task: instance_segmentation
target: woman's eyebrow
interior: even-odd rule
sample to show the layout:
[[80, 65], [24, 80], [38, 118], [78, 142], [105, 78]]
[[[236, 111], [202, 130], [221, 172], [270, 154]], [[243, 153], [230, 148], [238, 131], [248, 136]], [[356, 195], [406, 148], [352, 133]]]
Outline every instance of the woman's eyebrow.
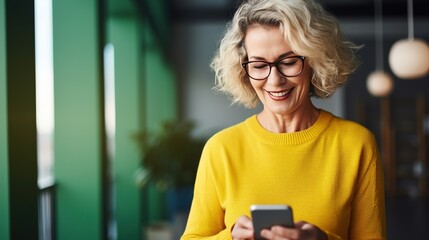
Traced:
[[286, 57], [292, 54], [294, 54], [294, 52], [293, 51], [289, 51], [285, 53], [280, 55], [277, 59], [281, 59]]
[[[277, 57], [277, 59], [281, 59], [285, 58], [290, 55], [294, 53], [293, 51], [289, 51], [285, 53], [284, 53]], [[258, 56], [250, 56], [249, 59], [255, 60], [259, 61], [257, 60], [265, 61], [266, 59], [262, 57]]]

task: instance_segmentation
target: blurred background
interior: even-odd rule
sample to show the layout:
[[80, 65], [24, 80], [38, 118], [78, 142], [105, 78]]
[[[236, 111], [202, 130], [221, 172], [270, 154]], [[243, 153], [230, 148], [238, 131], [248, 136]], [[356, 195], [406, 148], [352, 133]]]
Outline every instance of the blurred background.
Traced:
[[[83, 1], [21, 0], [0, 0], [0, 239], [178, 239], [184, 228], [192, 194], [192, 184], [202, 143], [216, 131], [241, 121], [260, 110], [231, 105], [227, 97], [214, 91], [214, 75], [209, 66], [227, 24], [241, 0], [87, 0]], [[359, 122], [374, 132], [378, 141], [385, 172], [388, 239], [425, 239], [429, 231], [428, 175], [429, 95], [429, 27], [428, 2], [423, 0], [320, 0], [323, 6], [337, 18], [346, 37], [363, 48], [357, 52], [361, 65], [345, 86], [327, 100], [314, 99], [315, 104], [341, 117]]]

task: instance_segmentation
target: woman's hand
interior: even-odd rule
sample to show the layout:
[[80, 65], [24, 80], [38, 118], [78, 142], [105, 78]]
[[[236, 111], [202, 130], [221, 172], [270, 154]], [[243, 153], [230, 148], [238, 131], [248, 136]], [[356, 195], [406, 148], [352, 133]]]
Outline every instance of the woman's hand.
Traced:
[[234, 240], [250, 240], [254, 238], [253, 232], [254, 234], [254, 232], [252, 220], [248, 217], [246, 216], [243, 216], [239, 217], [232, 230], [232, 236]]
[[326, 234], [316, 226], [303, 221], [295, 223], [295, 228], [287, 228], [279, 226], [274, 226], [270, 229], [265, 229], [261, 231], [261, 236], [269, 240], [326, 240], [328, 239]]

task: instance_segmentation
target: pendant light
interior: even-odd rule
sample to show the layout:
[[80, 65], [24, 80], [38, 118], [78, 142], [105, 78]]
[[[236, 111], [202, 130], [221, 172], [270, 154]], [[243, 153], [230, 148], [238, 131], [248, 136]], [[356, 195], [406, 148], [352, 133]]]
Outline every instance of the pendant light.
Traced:
[[376, 52], [375, 50], [376, 64], [376, 70], [369, 75], [367, 79], [367, 88], [371, 95], [378, 97], [383, 97], [389, 95], [393, 89], [393, 81], [389, 74], [386, 73], [383, 69], [383, 64], [384, 66], [383, 60], [384, 56], [383, 55], [383, 36], [382, 13], [382, 0], [375, 0], [374, 8], [375, 10], [375, 46]]
[[403, 79], [416, 79], [421, 78], [428, 74], [429, 70], [429, 47], [427, 43], [423, 40], [414, 38], [413, 14], [413, 0], [408, 0], [408, 38], [397, 41], [392, 47], [389, 54], [389, 64], [394, 74], [399, 77]]

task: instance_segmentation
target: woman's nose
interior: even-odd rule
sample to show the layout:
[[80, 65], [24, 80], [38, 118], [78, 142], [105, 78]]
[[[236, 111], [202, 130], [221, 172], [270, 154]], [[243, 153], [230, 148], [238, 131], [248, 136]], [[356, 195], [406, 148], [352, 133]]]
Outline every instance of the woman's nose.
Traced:
[[275, 65], [274, 65], [272, 66], [271, 67], [271, 72], [267, 79], [268, 84], [277, 85], [283, 84], [286, 80], [286, 79], [279, 71]]

